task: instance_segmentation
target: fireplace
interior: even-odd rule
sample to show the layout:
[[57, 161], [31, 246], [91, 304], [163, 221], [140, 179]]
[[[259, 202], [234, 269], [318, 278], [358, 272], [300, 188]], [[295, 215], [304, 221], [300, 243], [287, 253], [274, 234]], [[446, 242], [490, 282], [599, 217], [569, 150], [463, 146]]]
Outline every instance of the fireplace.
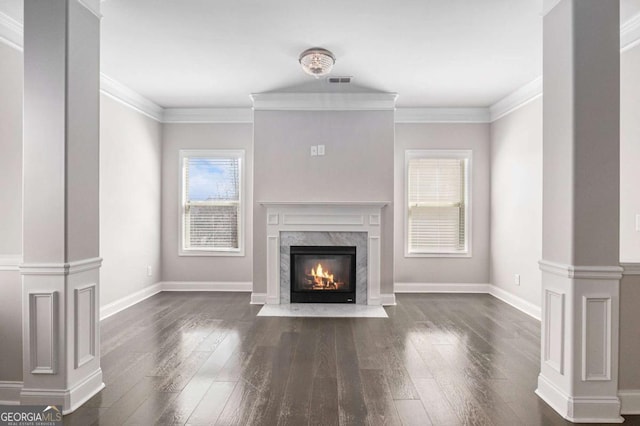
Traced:
[[291, 303], [355, 303], [356, 281], [356, 246], [290, 246], [291, 289]]

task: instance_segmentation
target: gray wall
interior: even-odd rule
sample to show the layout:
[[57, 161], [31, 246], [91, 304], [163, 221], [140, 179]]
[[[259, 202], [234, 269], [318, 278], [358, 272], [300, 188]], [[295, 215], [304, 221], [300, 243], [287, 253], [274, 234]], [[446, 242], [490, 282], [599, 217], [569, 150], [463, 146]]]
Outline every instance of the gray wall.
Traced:
[[[640, 180], [640, 121], [640, 81], [637, 76], [640, 71], [640, 45], [625, 52], [621, 56], [621, 149], [620, 234], [620, 257], [622, 262], [640, 263], [640, 232], [635, 231], [635, 215], [640, 213], [640, 192], [637, 187]], [[637, 308], [640, 304], [640, 275], [627, 275], [623, 277], [620, 289], [620, 320], [619, 385], [620, 389], [640, 389], [640, 370], [637, 365], [640, 352], [640, 316]]]
[[[381, 293], [393, 293], [393, 201], [394, 111], [255, 111], [254, 116], [255, 137], [254, 141], [255, 159], [254, 174], [254, 257], [253, 262], [254, 292], [266, 293], [266, 209], [258, 202], [271, 201], [387, 201], [391, 203], [383, 209], [382, 228], [382, 248]], [[310, 157], [310, 145], [325, 144], [326, 156]]]
[[23, 68], [22, 53], [0, 42], [0, 101], [0, 207], [0, 256], [22, 254], [22, 187], [15, 182], [21, 182], [22, 176], [22, 106], [23, 84]]
[[[541, 275], [537, 262], [542, 258], [542, 97], [492, 123], [491, 128], [491, 256], [490, 263], [491, 283], [540, 307]], [[520, 286], [515, 285], [515, 274], [520, 274]]]
[[[489, 233], [490, 217], [489, 202], [490, 168], [489, 149], [490, 141], [488, 124], [397, 124], [396, 128], [395, 145], [395, 267], [394, 278], [397, 283], [489, 283], [489, 254], [490, 248]], [[404, 230], [405, 222], [404, 195], [405, 151], [411, 149], [457, 149], [472, 150], [472, 192], [471, 196], [472, 210], [472, 258], [450, 258], [404, 257]]]
[[[22, 53], [0, 42], [0, 207], [0, 258], [22, 256], [22, 115], [23, 69]], [[0, 381], [22, 381], [22, 328], [21, 303], [22, 299], [21, 278], [18, 271], [0, 271], [0, 343]]]
[[[100, 158], [100, 254], [103, 259], [101, 271], [101, 306], [106, 305], [161, 280], [160, 266], [161, 215], [161, 124], [107, 96], [103, 95], [101, 99]], [[152, 277], [147, 277], [147, 266], [152, 266]]]
[[620, 312], [619, 367], [619, 389], [637, 390], [640, 389], [640, 369], [638, 366], [638, 362], [640, 351], [640, 315], [638, 315], [638, 306], [640, 303], [640, 275], [625, 275], [621, 281], [620, 292]]
[[622, 262], [635, 262], [640, 263], [640, 232], [636, 231], [635, 216], [640, 213], [640, 191], [637, 186], [640, 181], [640, 122], [640, 80], [638, 76], [640, 72], [640, 45], [621, 54], [621, 116], [620, 123], [621, 143], [620, 141], [621, 159], [620, 169], [621, 177], [620, 200], [621, 205], [620, 224], [620, 257]]
[[[251, 282], [253, 258], [252, 253], [252, 218], [253, 126], [249, 124], [164, 124], [163, 129], [162, 182], [162, 276], [164, 281], [242, 282]], [[245, 256], [178, 256], [179, 244], [179, 153], [179, 149], [245, 149]]]

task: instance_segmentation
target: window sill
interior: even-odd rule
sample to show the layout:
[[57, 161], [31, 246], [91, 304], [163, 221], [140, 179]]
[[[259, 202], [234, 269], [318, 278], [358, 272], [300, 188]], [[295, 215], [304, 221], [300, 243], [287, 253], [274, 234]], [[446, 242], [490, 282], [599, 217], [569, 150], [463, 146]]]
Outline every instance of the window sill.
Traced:
[[212, 251], [214, 250], [208, 251], [204, 250], [184, 251], [180, 250], [178, 254], [179, 257], [244, 257], [245, 255], [244, 250], [236, 251]]
[[469, 252], [465, 253], [405, 253], [404, 257], [407, 258], [472, 258], [472, 254]]

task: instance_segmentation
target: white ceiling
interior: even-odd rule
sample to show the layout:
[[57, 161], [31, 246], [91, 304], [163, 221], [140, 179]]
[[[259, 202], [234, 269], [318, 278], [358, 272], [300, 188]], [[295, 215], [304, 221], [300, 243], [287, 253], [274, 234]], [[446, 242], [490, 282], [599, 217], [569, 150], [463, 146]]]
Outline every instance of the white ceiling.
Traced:
[[[350, 75], [360, 87], [399, 93], [397, 105], [401, 107], [471, 107], [491, 105], [514, 90], [539, 76], [542, 71], [542, 0], [406, 0], [394, 2], [386, 0], [326, 0], [314, 3], [298, 0], [102, 0], [102, 72], [164, 107], [242, 107], [251, 105], [249, 93], [288, 90], [300, 86], [307, 90], [327, 90], [325, 80], [316, 81], [302, 72], [297, 62], [298, 54], [308, 47], [319, 46], [332, 50], [337, 59], [332, 75]], [[0, 10], [22, 23], [22, 0], [0, 0]], [[640, 11], [640, 0], [621, 0], [621, 22], [626, 21]]]

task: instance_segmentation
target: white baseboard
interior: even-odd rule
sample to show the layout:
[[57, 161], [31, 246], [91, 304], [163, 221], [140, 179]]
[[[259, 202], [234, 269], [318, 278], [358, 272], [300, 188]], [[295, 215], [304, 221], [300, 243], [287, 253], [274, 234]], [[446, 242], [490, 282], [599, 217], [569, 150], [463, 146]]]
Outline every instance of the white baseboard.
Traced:
[[618, 395], [620, 399], [621, 405], [621, 414], [626, 415], [640, 415], [640, 389], [625, 389], [623, 390], [619, 390]]
[[389, 294], [381, 294], [381, 298], [380, 296], [382, 306], [395, 306], [396, 304], [396, 300], [395, 295], [396, 294], [393, 293]]
[[23, 386], [23, 382], [13, 381], [0, 381], [0, 405], [20, 405], [20, 393]]
[[251, 304], [255, 304], [262, 305], [266, 304], [266, 301], [267, 297], [266, 293], [257, 293], [253, 292], [251, 296]]
[[540, 374], [538, 378], [538, 386], [535, 393], [564, 418], [574, 423], [620, 423], [624, 422], [624, 418], [620, 416], [621, 411], [620, 402], [617, 397], [571, 397], [567, 395], [550, 381]]
[[489, 293], [490, 284], [482, 283], [394, 283], [394, 289], [395, 293]]
[[184, 281], [167, 281], [161, 283], [162, 291], [208, 291], [231, 292], [251, 292], [253, 286], [252, 282], [206, 282], [194, 281], [190, 282]]
[[541, 307], [525, 300], [501, 288], [494, 285], [490, 285], [489, 294], [497, 298], [521, 311], [539, 321], [541, 320]]
[[71, 389], [27, 389], [23, 388], [20, 395], [20, 400], [23, 405], [60, 405], [64, 408], [62, 411], [64, 415], [71, 413], [81, 406], [100, 391], [105, 388], [102, 378], [102, 369], [98, 369]]
[[541, 309], [540, 307], [494, 285], [486, 283], [395, 283], [394, 287], [395, 293], [478, 293], [489, 294], [521, 311], [539, 321], [541, 317]]
[[100, 312], [100, 319], [102, 320], [111, 316], [154, 295], [163, 291], [209, 291], [232, 292], [252, 292], [252, 282], [187, 282], [171, 281], [169, 282], [159, 282], [145, 288], [101, 307]]
[[100, 319], [103, 320], [121, 311], [146, 299], [162, 291], [162, 283], [156, 283], [143, 289], [110, 303], [101, 307], [100, 310]]

